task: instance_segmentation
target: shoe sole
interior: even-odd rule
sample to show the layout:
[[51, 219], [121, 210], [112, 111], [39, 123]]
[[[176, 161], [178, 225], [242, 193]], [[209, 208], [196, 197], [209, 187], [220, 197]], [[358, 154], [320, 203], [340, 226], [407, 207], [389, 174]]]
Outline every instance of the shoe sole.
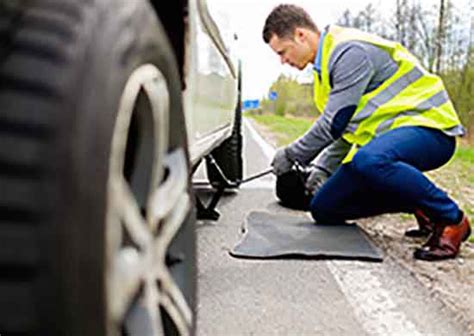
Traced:
[[411, 229], [413, 230], [409, 230], [404, 233], [405, 236], [411, 238], [425, 238], [429, 236], [432, 232], [432, 231], [421, 230], [417, 229]]

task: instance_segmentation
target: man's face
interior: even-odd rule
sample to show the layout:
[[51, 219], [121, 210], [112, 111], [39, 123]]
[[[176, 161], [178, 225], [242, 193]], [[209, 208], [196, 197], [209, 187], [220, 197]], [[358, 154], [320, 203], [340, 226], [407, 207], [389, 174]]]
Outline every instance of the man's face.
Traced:
[[285, 37], [279, 38], [275, 33], [272, 37], [269, 42], [269, 44], [273, 51], [279, 55], [282, 64], [287, 64], [300, 70], [304, 69], [307, 65], [309, 63], [313, 61], [310, 46], [309, 46], [307, 37], [304, 31], [297, 29], [296, 28], [293, 38]]

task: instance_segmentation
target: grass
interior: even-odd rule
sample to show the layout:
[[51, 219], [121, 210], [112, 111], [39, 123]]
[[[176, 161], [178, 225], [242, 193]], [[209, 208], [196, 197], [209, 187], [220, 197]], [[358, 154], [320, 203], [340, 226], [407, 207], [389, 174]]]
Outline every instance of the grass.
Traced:
[[469, 164], [474, 165], [474, 147], [465, 145], [461, 145], [458, 149], [455, 155], [455, 158], [461, 161], [466, 164]]
[[468, 182], [472, 185], [474, 185], [474, 146], [469, 146], [465, 144], [461, 144], [458, 148], [454, 156], [453, 161], [459, 166], [461, 173], [464, 173]]
[[306, 119], [289, 117], [285, 117], [273, 115], [268, 115], [266, 114], [262, 115], [246, 114], [246, 116], [250, 117], [259, 123], [267, 127], [277, 138], [278, 146], [282, 146], [287, 145], [305, 133], [306, 130], [308, 130], [314, 121]]
[[[441, 168], [427, 174], [438, 186], [444, 190], [457, 201], [460, 206], [471, 219], [471, 226], [474, 226], [474, 146], [466, 144], [460, 144], [450, 162]], [[284, 117], [273, 115], [261, 115], [245, 114], [249, 117], [268, 128], [277, 138], [278, 146], [283, 146], [290, 143], [305, 133], [310, 128], [314, 121], [307, 119], [291, 117]], [[402, 216], [401, 220], [412, 220], [410, 216]], [[474, 235], [471, 235], [469, 241], [474, 242]]]

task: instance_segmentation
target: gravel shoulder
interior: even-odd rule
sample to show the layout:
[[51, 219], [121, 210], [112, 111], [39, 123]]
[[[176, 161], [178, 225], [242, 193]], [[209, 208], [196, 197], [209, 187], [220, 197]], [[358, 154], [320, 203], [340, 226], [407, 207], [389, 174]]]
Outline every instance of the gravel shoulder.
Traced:
[[[416, 222], [413, 216], [405, 214], [394, 214], [373, 217], [357, 221], [360, 225], [380, 248], [404, 268], [408, 270], [413, 277], [426, 287], [431, 295], [439, 300], [452, 311], [459, 321], [468, 325], [470, 334], [474, 336], [474, 243], [470, 242], [464, 243], [460, 254], [457, 259], [439, 262], [426, 262], [415, 260], [412, 255], [415, 248], [424, 242], [420, 240], [414, 240], [403, 236], [406, 229], [416, 226]], [[449, 163], [445, 166], [433, 172], [428, 173], [428, 177], [433, 180], [442, 188], [456, 199], [463, 209], [467, 209], [472, 221], [474, 205], [474, 184], [463, 182], [462, 174], [472, 174], [472, 171], [468, 171], [454, 163]], [[276, 147], [278, 136], [273, 133], [266, 127], [249, 118], [247, 119], [263, 138], [273, 146]]]

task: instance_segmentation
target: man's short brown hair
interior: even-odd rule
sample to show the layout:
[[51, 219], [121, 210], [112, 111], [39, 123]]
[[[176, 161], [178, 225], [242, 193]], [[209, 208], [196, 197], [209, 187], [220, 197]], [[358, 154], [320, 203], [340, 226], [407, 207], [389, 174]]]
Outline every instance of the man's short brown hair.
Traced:
[[290, 4], [281, 4], [274, 8], [267, 18], [263, 30], [263, 38], [266, 44], [268, 43], [274, 34], [280, 38], [292, 38], [295, 30], [297, 27], [306, 28], [318, 32], [318, 28], [307, 12], [302, 8], [298, 6]]

